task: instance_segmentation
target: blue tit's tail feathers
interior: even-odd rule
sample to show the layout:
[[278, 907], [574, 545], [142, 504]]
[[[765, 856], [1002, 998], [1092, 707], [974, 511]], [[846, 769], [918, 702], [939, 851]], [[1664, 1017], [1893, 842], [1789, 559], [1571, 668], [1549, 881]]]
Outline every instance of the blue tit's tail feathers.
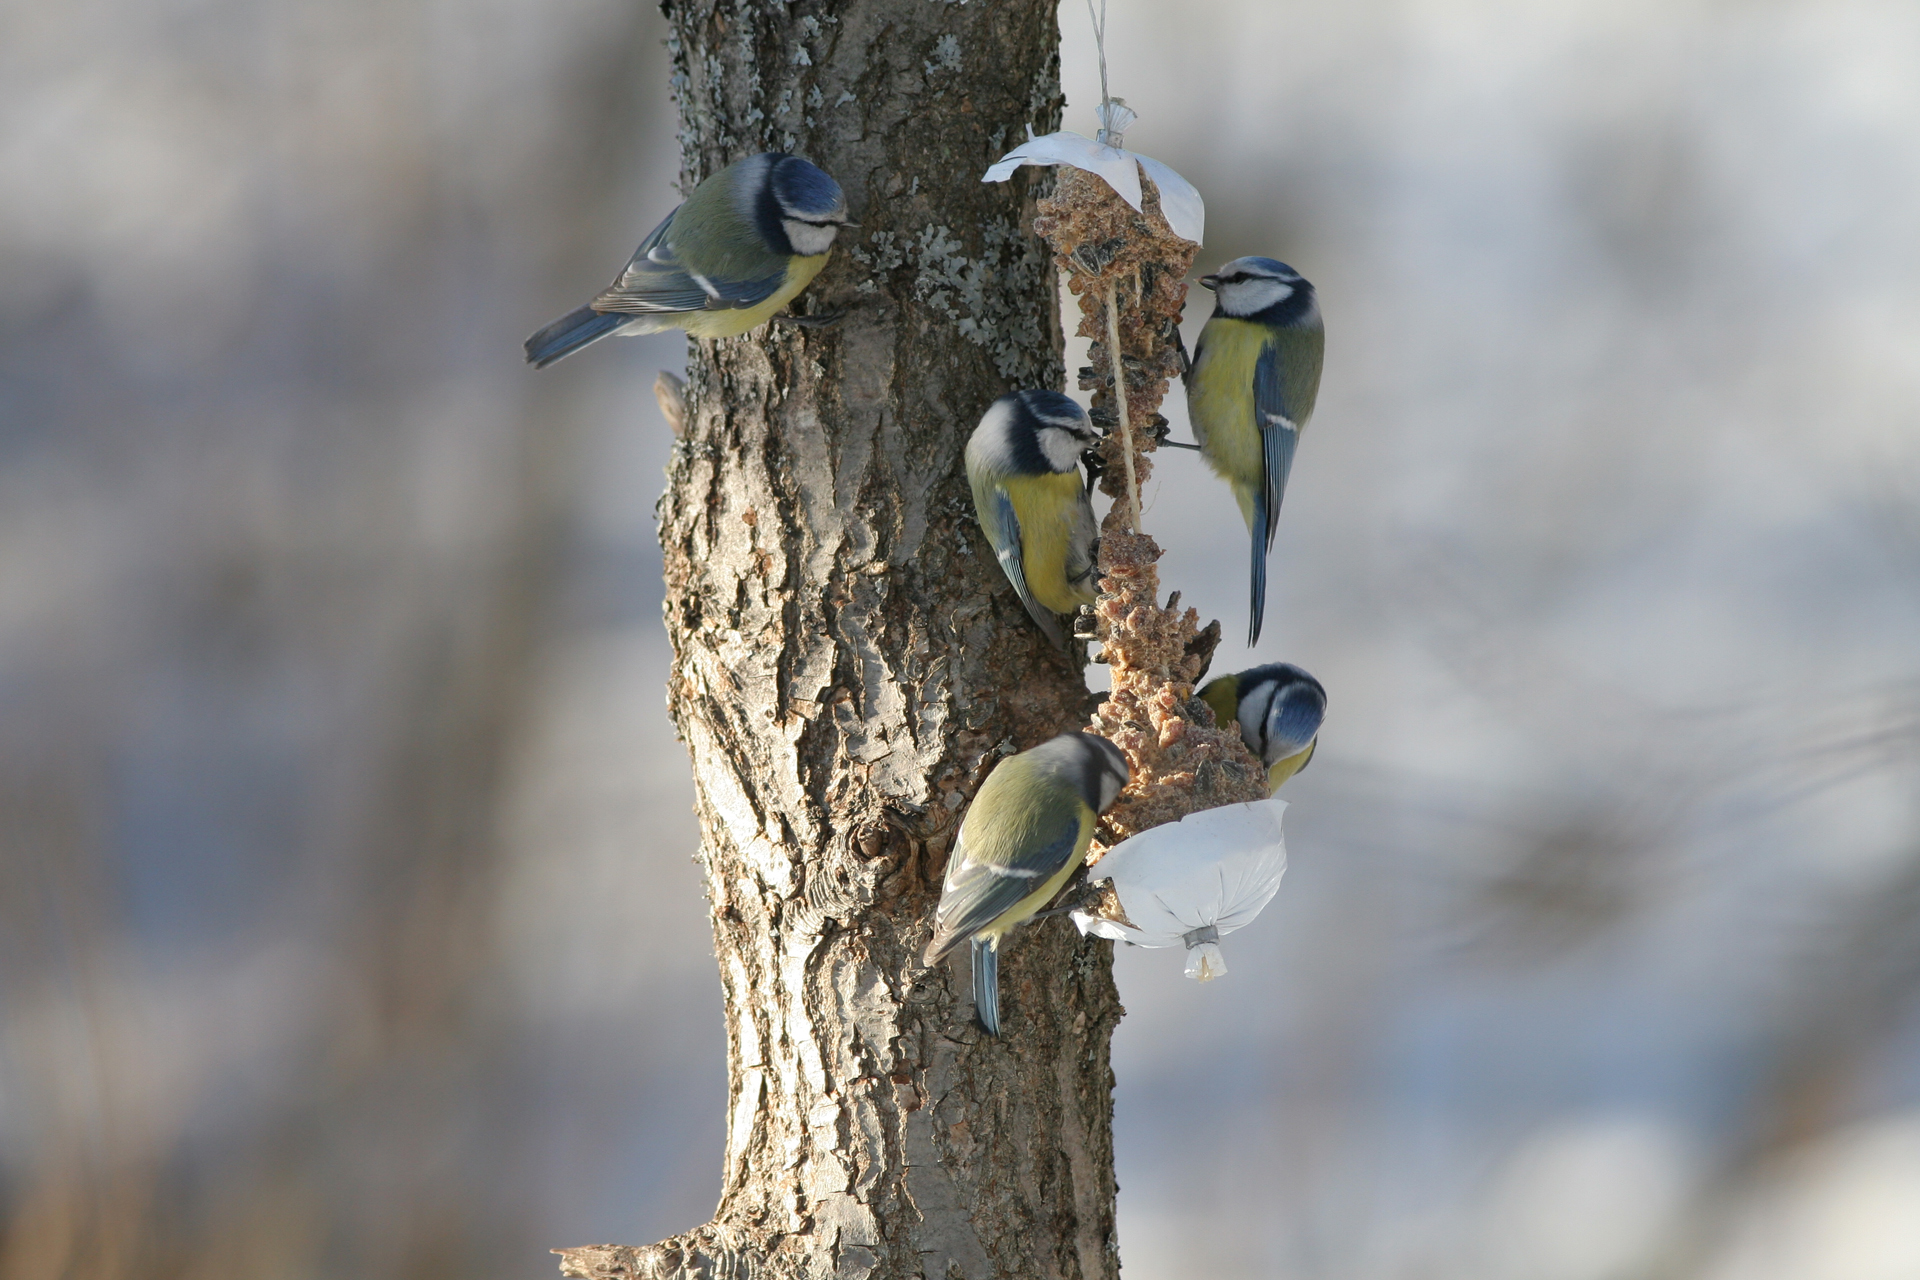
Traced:
[[630, 315], [601, 313], [584, 306], [536, 331], [525, 343], [526, 360], [538, 369], [544, 368], [611, 333], [634, 318]]
[[1256, 645], [1261, 634], [1266, 590], [1268, 546], [1267, 497], [1263, 494], [1255, 494], [1251, 531], [1251, 569], [1249, 647]]
[[998, 1036], [1000, 1032], [997, 968], [997, 945], [995, 941], [982, 941], [975, 939], [971, 947], [974, 998], [977, 1014], [982, 1027], [991, 1035]]

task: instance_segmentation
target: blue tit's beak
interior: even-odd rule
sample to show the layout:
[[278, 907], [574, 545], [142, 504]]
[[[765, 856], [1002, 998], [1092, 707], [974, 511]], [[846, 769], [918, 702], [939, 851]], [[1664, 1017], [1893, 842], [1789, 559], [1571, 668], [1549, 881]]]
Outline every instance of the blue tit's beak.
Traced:
[[1206, 275], [1200, 278], [1199, 282], [1202, 286], [1210, 291], [1215, 291], [1219, 282], [1218, 276], [1214, 275]]
[[843, 227], [859, 229], [861, 224], [850, 219], [839, 220], [835, 225]]

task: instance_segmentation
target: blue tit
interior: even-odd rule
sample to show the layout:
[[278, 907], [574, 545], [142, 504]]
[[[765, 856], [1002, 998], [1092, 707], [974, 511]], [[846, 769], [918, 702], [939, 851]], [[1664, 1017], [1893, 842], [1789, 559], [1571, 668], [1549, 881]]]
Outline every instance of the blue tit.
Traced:
[[1126, 759], [1110, 741], [1092, 734], [1067, 733], [1001, 762], [988, 776], [967, 812], [950, 855], [932, 937], [924, 961], [932, 965], [964, 941], [971, 941], [975, 1007], [987, 1032], [999, 1035], [997, 960], [1002, 937], [1044, 907], [1083, 863], [1098, 815], [1111, 805], [1130, 778]]
[[1264, 612], [1266, 564], [1297, 443], [1313, 411], [1322, 369], [1324, 330], [1313, 286], [1290, 267], [1270, 258], [1242, 256], [1200, 282], [1217, 293], [1217, 304], [1198, 340], [1186, 381], [1192, 427], [1206, 461], [1229, 483], [1252, 535], [1250, 646], [1259, 640]]
[[1064, 649], [1068, 642], [1057, 615], [1070, 614], [1095, 600], [1096, 522], [1080, 468], [1081, 455], [1101, 437], [1082, 408], [1066, 394], [1045, 390], [1022, 390], [1001, 397], [990, 406], [967, 443], [965, 462], [979, 525], [1030, 616], [1054, 645]]
[[794, 298], [823, 268], [839, 227], [858, 225], [848, 220], [845, 196], [836, 180], [806, 160], [774, 151], [743, 158], [707, 178], [645, 238], [617, 279], [593, 301], [537, 331], [525, 343], [526, 359], [540, 369], [610, 334], [643, 335], [678, 327], [699, 338], [734, 337], [762, 324]]
[[1268, 767], [1270, 795], [1308, 764], [1317, 747], [1317, 736], [1325, 717], [1326, 697], [1322, 684], [1304, 670], [1289, 663], [1274, 663], [1214, 679], [1199, 691], [1199, 697], [1213, 709], [1217, 723], [1223, 727], [1236, 720], [1247, 748]]

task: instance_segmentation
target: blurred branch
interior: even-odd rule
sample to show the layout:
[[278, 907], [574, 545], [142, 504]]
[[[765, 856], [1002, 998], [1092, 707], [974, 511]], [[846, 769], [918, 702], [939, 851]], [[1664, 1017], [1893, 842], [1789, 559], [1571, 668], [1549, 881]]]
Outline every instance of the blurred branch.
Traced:
[[1831, 944], [1797, 970], [1791, 991], [1755, 1052], [1762, 1068], [1746, 1104], [1744, 1122], [1688, 1211], [1678, 1216], [1679, 1229], [1636, 1280], [1689, 1280], [1706, 1275], [1733, 1220], [1780, 1164], [1848, 1119], [1847, 1106], [1871, 1056], [1887, 1042], [1901, 1008], [1920, 991], [1920, 849], [1903, 859], [1883, 881], [1858, 892], [1837, 911]]

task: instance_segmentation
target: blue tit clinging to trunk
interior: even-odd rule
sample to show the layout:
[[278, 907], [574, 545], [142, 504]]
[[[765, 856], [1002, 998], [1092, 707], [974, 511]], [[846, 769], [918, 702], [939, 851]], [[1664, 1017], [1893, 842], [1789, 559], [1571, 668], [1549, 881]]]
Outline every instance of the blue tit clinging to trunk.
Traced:
[[989, 1033], [999, 1035], [997, 962], [1002, 936], [1044, 907], [1085, 859], [1097, 816], [1111, 805], [1130, 777], [1123, 753], [1104, 737], [1068, 732], [999, 763], [986, 779], [965, 816], [950, 856], [925, 963], [933, 964], [965, 940], [972, 946], [974, 1000], [980, 1021]]
[[1064, 649], [1068, 642], [1057, 615], [1070, 614], [1095, 600], [1096, 522], [1080, 468], [1081, 455], [1101, 438], [1083, 409], [1067, 395], [1049, 390], [1022, 390], [1001, 397], [989, 407], [967, 443], [965, 462], [979, 524], [1027, 611], [1053, 644]]
[[834, 178], [804, 159], [771, 151], [736, 161], [706, 179], [645, 238], [617, 279], [593, 301], [544, 327], [525, 341], [526, 359], [540, 369], [610, 334], [644, 335], [676, 327], [702, 338], [738, 336], [765, 322], [799, 293], [823, 268], [839, 227], [851, 226], [844, 194]]
[[1326, 697], [1322, 684], [1304, 670], [1289, 663], [1274, 663], [1214, 679], [1199, 691], [1199, 697], [1212, 708], [1220, 727], [1236, 721], [1247, 748], [1267, 766], [1271, 795], [1311, 760], [1325, 715]]
[[1264, 611], [1267, 559], [1296, 446], [1314, 408], [1322, 368], [1324, 329], [1313, 286], [1290, 267], [1267, 257], [1242, 257], [1229, 262], [1200, 282], [1217, 293], [1217, 304], [1198, 340], [1186, 381], [1192, 428], [1208, 463], [1230, 484], [1251, 533], [1251, 607], [1249, 646], [1259, 639]]

